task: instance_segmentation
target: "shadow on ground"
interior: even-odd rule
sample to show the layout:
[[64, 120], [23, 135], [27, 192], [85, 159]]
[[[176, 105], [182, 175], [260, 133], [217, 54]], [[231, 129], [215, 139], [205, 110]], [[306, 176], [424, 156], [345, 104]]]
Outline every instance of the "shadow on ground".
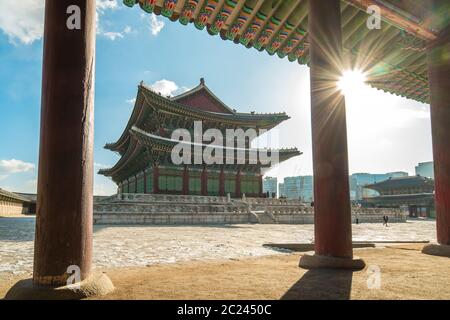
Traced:
[[317, 269], [306, 271], [306, 273], [281, 297], [281, 300], [342, 300], [349, 300], [351, 295], [352, 282], [353, 272], [348, 270]]

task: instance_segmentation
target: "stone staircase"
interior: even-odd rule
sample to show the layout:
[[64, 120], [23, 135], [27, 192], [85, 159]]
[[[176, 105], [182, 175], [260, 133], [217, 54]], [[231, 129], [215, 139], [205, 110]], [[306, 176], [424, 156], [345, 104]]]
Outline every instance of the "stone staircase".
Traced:
[[275, 224], [277, 223], [276, 219], [274, 215], [268, 212], [264, 211], [251, 211], [252, 214], [254, 218], [255, 219], [251, 221], [253, 222], [263, 224]]

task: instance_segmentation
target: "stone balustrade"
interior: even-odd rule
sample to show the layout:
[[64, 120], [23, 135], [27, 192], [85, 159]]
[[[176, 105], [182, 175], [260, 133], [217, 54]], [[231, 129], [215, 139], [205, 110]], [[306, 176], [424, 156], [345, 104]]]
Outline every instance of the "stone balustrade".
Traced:
[[[304, 224], [314, 224], [314, 208], [304, 204], [297, 200], [279, 199], [264, 199], [248, 198], [244, 200], [240, 199], [232, 199], [228, 201], [227, 197], [170, 195], [136, 194], [121, 194], [102, 199], [94, 204], [94, 222], [98, 224], [222, 224], [255, 223]], [[407, 213], [399, 209], [374, 209], [352, 208], [352, 221], [363, 223], [381, 223], [384, 215], [388, 216], [390, 222], [406, 222]]]

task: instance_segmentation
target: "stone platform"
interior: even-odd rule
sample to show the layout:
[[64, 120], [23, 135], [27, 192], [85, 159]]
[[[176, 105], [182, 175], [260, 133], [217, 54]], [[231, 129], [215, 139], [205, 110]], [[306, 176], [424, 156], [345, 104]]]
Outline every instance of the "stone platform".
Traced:
[[[94, 205], [94, 224], [142, 224], [165, 225], [207, 225], [257, 223], [268, 224], [314, 224], [314, 208], [307, 206], [298, 200], [257, 198], [231, 199], [225, 197], [203, 196], [165, 195], [142, 194], [119, 194], [96, 201]], [[383, 214], [389, 216], [389, 222], [393, 223], [400, 222], [406, 222], [407, 213], [398, 209], [367, 209], [353, 208], [352, 213], [354, 222], [358, 219], [360, 223], [381, 223]]]

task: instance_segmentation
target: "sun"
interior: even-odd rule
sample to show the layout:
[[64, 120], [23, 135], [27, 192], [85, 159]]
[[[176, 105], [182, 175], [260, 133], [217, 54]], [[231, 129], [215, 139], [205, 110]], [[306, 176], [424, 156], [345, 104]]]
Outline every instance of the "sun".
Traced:
[[338, 89], [345, 95], [353, 94], [358, 92], [364, 87], [367, 80], [366, 74], [359, 70], [348, 70], [343, 73], [338, 83]]

